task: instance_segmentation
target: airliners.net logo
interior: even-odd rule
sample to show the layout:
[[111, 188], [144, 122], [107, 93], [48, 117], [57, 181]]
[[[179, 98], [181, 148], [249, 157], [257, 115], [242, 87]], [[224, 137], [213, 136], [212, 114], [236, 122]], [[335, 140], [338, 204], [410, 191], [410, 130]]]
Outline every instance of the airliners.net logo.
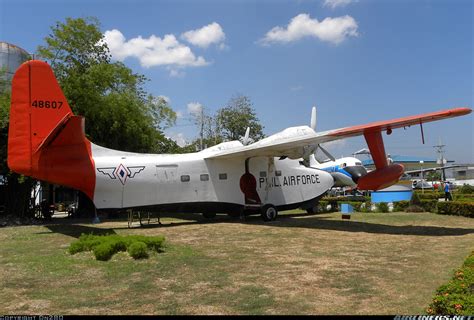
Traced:
[[446, 316], [442, 315], [430, 316], [421, 315], [413, 316], [402, 316], [398, 315], [394, 317], [394, 320], [474, 320], [474, 316]]

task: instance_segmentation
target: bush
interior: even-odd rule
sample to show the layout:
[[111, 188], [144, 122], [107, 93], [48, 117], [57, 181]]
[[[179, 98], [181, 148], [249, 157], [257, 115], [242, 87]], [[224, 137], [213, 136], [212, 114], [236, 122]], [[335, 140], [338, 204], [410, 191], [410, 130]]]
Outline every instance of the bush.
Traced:
[[435, 200], [421, 200], [421, 207], [422, 207], [424, 211], [428, 212], [432, 212], [433, 213], [437, 212], [437, 207], [438, 201], [437, 199]]
[[333, 197], [325, 196], [327, 197], [323, 197], [322, 200], [331, 202], [335, 201], [336, 202], [345, 202], [343, 203], [352, 202], [362, 202], [369, 201], [370, 199], [370, 197], [366, 196], [349, 196]]
[[107, 261], [115, 254], [114, 249], [110, 242], [104, 242], [94, 247], [93, 252], [97, 260], [103, 261]]
[[458, 192], [464, 194], [474, 194], [474, 186], [469, 185], [467, 184], [463, 184], [463, 186], [459, 187], [457, 191]]
[[474, 218], [474, 203], [461, 202], [455, 201], [451, 201], [449, 202], [439, 202], [438, 205], [438, 213], [441, 214], [453, 215], [457, 215]]
[[72, 243], [71, 244], [69, 248], [69, 253], [72, 254], [85, 251], [92, 251], [94, 247], [98, 245], [102, 242], [101, 239], [97, 236], [90, 234], [83, 234], [78, 238], [80, 239]]
[[449, 283], [438, 288], [432, 302], [427, 310], [428, 314], [434, 315], [438, 314], [447, 315], [474, 315], [474, 296], [472, 293], [474, 286], [474, 250], [465, 261], [462, 267], [456, 271], [453, 277]]
[[376, 208], [377, 212], [387, 213], [389, 212], [389, 208], [387, 203], [385, 202], [379, 202], [381, 203], [376, 203]]
[[[333, 202], [325, 201], [322, 200], [318, 202], [318, 212], [323, 212], [321, 213], [330, 212], [334, 212], [338, 210], [338, 206], [337, 202]], [[331, 206], [329, 210], [328, 208], [328, 204], [329, 205]]]
[[393, 211], [396, 212], [405, 211], [409, 206], [409, 201], [402, 200], [404, 201], [398, 201], [393, 203]]
[[[128, 236], [124, 237], [117, 235], [96, 236], [91, 234], [87, 235], [82, 234], [79, 239], [71, 244], [68, 250], [70, 254], [73, 254], [84, 251], [93, 251], [94, 254], [97, 260], [106, 261], [110, 259], [115, 253], [128, 250], [133, 245], [138, 242], [145, 244], [145, 254], [147, 249], [162, 253], [165, 240], [164, 236], [156, 236], [150, 237], [138, 235], [136, 236]], [[145, 257], [149, 257], [147, 253]], [[134, 250], [140, 250], [139, 248]]]
[[372, 203], [369, 201], [365, 201], [367, 202], [362, 203], [359, 208], [360, 208], [360, 212], [367, 213], [372, 212]]
[[139, 241], [135, 241], [137, 242], [133, 242], [128, 248], [128, 253], [135, 259], [149, 258], [148, 257], [147, 248], [147, 244], [144, 244], [146, 243]]
[[474, 194], [455, 193], [454, 193], [453, 194], [453, 200], [456, 201], [470, 202], [474, 202]]
[[442, 194], [438, 192], [427, 192], [423, 193], [417, 192], [413, 192], [416, 193], [420, 200], [436, 200], [444, 197], [444, 193]]
[[413, 192], [410, 202], [410, 206], [421, 206], [421, 201], [417, 192]]

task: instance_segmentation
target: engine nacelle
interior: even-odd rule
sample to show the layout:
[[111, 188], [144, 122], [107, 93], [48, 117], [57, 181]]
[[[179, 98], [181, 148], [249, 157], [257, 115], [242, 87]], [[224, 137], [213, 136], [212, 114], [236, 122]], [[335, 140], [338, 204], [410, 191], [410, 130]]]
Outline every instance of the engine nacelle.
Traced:
[[383, 168], [374, 170], [359, 178], [358, 183], [358, 188], [362, 190], [377, 190], [385, 188], [390, 186], [396, 183], [404, 173], [404, 169], [403, 165], [399, 164], [391, 164]]

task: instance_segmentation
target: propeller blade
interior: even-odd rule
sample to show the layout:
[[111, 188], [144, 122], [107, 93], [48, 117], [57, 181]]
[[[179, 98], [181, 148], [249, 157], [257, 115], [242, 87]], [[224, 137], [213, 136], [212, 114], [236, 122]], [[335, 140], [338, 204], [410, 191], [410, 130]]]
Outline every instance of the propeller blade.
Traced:
[[310, 125], [313, 130], [316, 130], [316, 108], [314, 105], [312, 108], [311, 117], [311, 121]]
[[249, 141], [250, 127], [247, 127], [245, 134], [245, 136], [243, 138], [243, 145], [247, 145]]

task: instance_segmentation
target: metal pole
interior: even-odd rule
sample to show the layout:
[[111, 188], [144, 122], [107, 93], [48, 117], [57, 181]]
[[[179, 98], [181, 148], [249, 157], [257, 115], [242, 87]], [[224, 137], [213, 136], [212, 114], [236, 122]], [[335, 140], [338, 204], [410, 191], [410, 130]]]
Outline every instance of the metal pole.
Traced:
[[200, 120], [201, 124], [200, 129], [200, 150], [203, 150], [203, 137], [204, 121], [203, 110], [203, 106], [201, 106]]
[[423, 173], [423, 165], [424, 161], [422, 160], [420, 161], [421, 175], [421, 179], [422, 193], [424, 193], [424, 188]]

